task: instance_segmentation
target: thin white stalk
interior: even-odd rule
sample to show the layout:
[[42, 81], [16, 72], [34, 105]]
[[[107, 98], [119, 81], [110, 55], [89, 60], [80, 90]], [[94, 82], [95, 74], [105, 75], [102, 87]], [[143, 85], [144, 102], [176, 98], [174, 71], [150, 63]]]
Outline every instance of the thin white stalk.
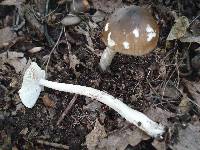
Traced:
[[43, 79], [42, 78], [39, 82], [40, 85], [48, 87], [56, 90], [61, 91], [78, 94], [80, 95], [84, 95], [93, 99], [95, 99], [107, 105], [116, 111], [123, 117], [128, 121], [132, 123], [144, 131], [149, 135], [153, 137], [161, 137], [164, 132], [164, 126], [161, 125], [155, 122], [150, 119], [145, 115], [144, 114], [129, 107], [118, 99], [117, 99], [110, 95], [102, 91], [89, 87], [77, 85], [61, 83], [54, 82]]
[[115, 52], [108, 47], [104, 50], [104, 51], [101, 57], [100, 62], [99, 64], [102, 70], [105, 71], [110, 65], [114, 56], [116, 53], [117, 52]]

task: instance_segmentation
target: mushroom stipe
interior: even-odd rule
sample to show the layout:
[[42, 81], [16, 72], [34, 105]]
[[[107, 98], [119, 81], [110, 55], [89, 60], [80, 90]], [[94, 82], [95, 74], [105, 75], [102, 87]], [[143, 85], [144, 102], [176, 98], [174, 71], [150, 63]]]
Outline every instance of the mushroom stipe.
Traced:
[[46, 80], [45, 79], [45, 71], [40, 68], [35, 62], [32, 62], [28, 69], [25, 72], [21, 89], [19, 91], [19, 95], [22, 102], [26, 107], [31, 108], [34, 106], [40, 94], [41, 90], [44, 86], [53, 89], [60, 91], [66, 92], [73, 93], [86, 96], [99, 101], [110, 107], [116, 111], [123, 117], [128, 121], [138, 127], [152, 137], [159, 138], [161, 138], [165, 131], [165, 127], [164, 126], [153, 121], [147, 117], [147, 116], [140, 112], [131, 108], [118, 99], [110, 95], [105, 92], [89, 87], [77, 85], [61, 83], [54, 82]]

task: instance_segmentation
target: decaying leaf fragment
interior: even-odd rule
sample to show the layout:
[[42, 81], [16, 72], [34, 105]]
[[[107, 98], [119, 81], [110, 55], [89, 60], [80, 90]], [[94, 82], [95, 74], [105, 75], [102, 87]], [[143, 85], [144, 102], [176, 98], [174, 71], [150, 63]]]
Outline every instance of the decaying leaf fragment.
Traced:
[[197, 123], [193, 125], [194, 124], [189, 124], [186, 129], [181, 129], [180, 127], [178, 135], [178, 139], [177, 143], [176, 143], [170, 146], [174, 150], [199, 150], [200, 148], [200, 124], [199, 122]]
[[143, 132], [137, 128], [134, 128], [133, 130], [126, 128], [128, 129], [125, 129], [119, 130], [110, 135], [106, 138], [100, 140], [96, 149], [99, 150], [105, 149], [106, 150], [125, 150], [128, 145], [135, 146], [141, 142], [143, 140], [147, 140], [151, 137], [148, 136]]
[[200, 34], [199, 36], [195, 36], [191, 34], [187, 33], [189, 34], [187, 34], [179, 40], [182, 42], [186, 42], [191, 43], [191, 42], [198, 43], [200, 44]]
[[76, 71], [76, 67], [75, 69], [76, 65], [80, 64], [80, 62], [76, 55], [71, 54], [71, 51], [69, 54], [70, 65], [70, 69], [71, 68], [75, 71]]
[[[188, 90], [191, 95], [192, 98], [194, 99], [198, 106], [200, 106], [200, 93], [199, 95], [200, 91], [200, 82], [195, 82], [189, 81], [184, 79], [183, 81]], [[199, 108], [200, 110], [200, 107]]]
[[5, 27], [7, 28], [0, 29], [0, 48], [10, 45], [8, 44], [10, 43], [17, 37], [15, 33], [15, 31], [14, 33], [10, 27]]
[[175, 116], [175, 114], [171, 112], [164, 110], [158, 107], [150, 107], [146, 112], [147, 116], [153, 120], [157, 122], [159, 122], [164, 125], [167, 126], [169, 125], [169, 121], [167, 119]]
[[95, 125], [93, 130], [86, 136], [86, 144], [88, 149], [90, 150], [94, 150], [101, 139], [107, 136], [106, 132], [105, 131], [104, 126], [102, 126], [99, 122], [97, 118], [95, 124]]
[[10, 6], [15, 5], [20, 5], [20, 4], [25, 2], [25, 0], [2, 0], [4, 1], [0, 2], [0, 5], [6, 5]]
[[187, 17], [183, 16], [180, 17], [176, 20], [174, 21], [176, 22], [172, 28], [167, 38], [167, 40], [170, 40], [179, 39], [185, 35], [186, 31], [189, 26], [189, 21]]
[[23, 71], [27, 65], [27, 59], [25, 58], [23, 53], [19, 52], [8, 52], [10, 51], [2, 53], [0, 55], [0, 60], [2, 64], [7, 63], [14, 67], [16, 72], [16, 73], [23, 72]]

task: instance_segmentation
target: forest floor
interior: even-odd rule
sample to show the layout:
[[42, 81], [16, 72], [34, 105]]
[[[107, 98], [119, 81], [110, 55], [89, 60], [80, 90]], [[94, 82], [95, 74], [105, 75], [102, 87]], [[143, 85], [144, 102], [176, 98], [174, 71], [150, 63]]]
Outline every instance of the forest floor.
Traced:
[[[15, 150], [28, 149], [69, 149], [76, 150], [80, 149], [137, 150], [155, 149], [160, 150], [166, 149], [171, 150], [198, 150], [200, 146], [200, 57], [200, 1], [174, 0], [89, 0], [90, 9], [83, 13], [73, 13], [82, 20], [77, 25], [65, 26], [60, 21], [70, 13], [70, 5], [74, 5], [68, 0], [13, 0], [0, 0], [0, 149], [11, 149]], [[116, 54], [108, 71], [102, 72], [98, 65], [102, 52], [106, 47], [101, 38], [101, 33], [110, 15], [119, 7], [134, 5], [143, 7], [149, 10], [158, 22], [160, 29], [160, 35], [157, 48], [148, 55], [139, 57]], [[153, 139], [123, 118], [115, 111], [103, 104], [87, 97], [61, 92], [46, 88], [42, 92], [35, 106], [31, 109], [27, 108], [21, 103], [18, 92], [21, 86], [24, 72], [31, 62], [35, 62], [46, 71], [47, 79], [52, 81], [82, 85], [95, 88], [104, 91], [121, 100], [132, 108], [144, 113], [153, 120], [166, 126], [167, 130], [163, 140]]]

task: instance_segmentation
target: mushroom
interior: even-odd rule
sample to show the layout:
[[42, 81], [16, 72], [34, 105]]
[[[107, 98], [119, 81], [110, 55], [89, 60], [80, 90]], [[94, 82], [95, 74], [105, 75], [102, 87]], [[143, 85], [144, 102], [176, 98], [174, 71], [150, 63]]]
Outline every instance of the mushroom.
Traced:
[[117, 52], [124, 54], [136, 56], [141, 56], [150, 53], [156, 46], [158, 41], [159, 35], [159, 28], [156, 22], [152, 16], [146, 9], [136, 6], [127, 6], [129, 7], [120, 8], [113, 13], [110, 18], [107, 22], [102, 33], [102, 39], [104, 43], [105, 43], [107, 47], [104, 51], [102, 55], [100, 60], [100, 64], [99, 65], [104, 72], [111, 63], [114, 56]]
[[78, 94], [90, 97], [90, 98], [95, 99], [107, 105], [116, 111], [123, 117], [127, 120], [135, 125], [144, 131], [149, 135], [153, 137], [157, 137], [161, 138], [164, 132], [165, 132], [164, 127], [164, 126], [153, 121], [147, 117], [147, 116], [140, 112], [129, 107], [121, 101], [118, 99], [110, 95], [105, 92], [89, 87], [77, 85], [61, 83], [54, 82], [46, 80], [45, 79], [45, 71], [40, 68], [35, 62], [32, 62], [28, 69], [25, 72], [21, 89], [19, 91], [19, 95], [22, 102], [26, 107], [31, 108], [34, 106], [40, 94], [41, 90], [43, 86], [57, 90], [72, 93]]

